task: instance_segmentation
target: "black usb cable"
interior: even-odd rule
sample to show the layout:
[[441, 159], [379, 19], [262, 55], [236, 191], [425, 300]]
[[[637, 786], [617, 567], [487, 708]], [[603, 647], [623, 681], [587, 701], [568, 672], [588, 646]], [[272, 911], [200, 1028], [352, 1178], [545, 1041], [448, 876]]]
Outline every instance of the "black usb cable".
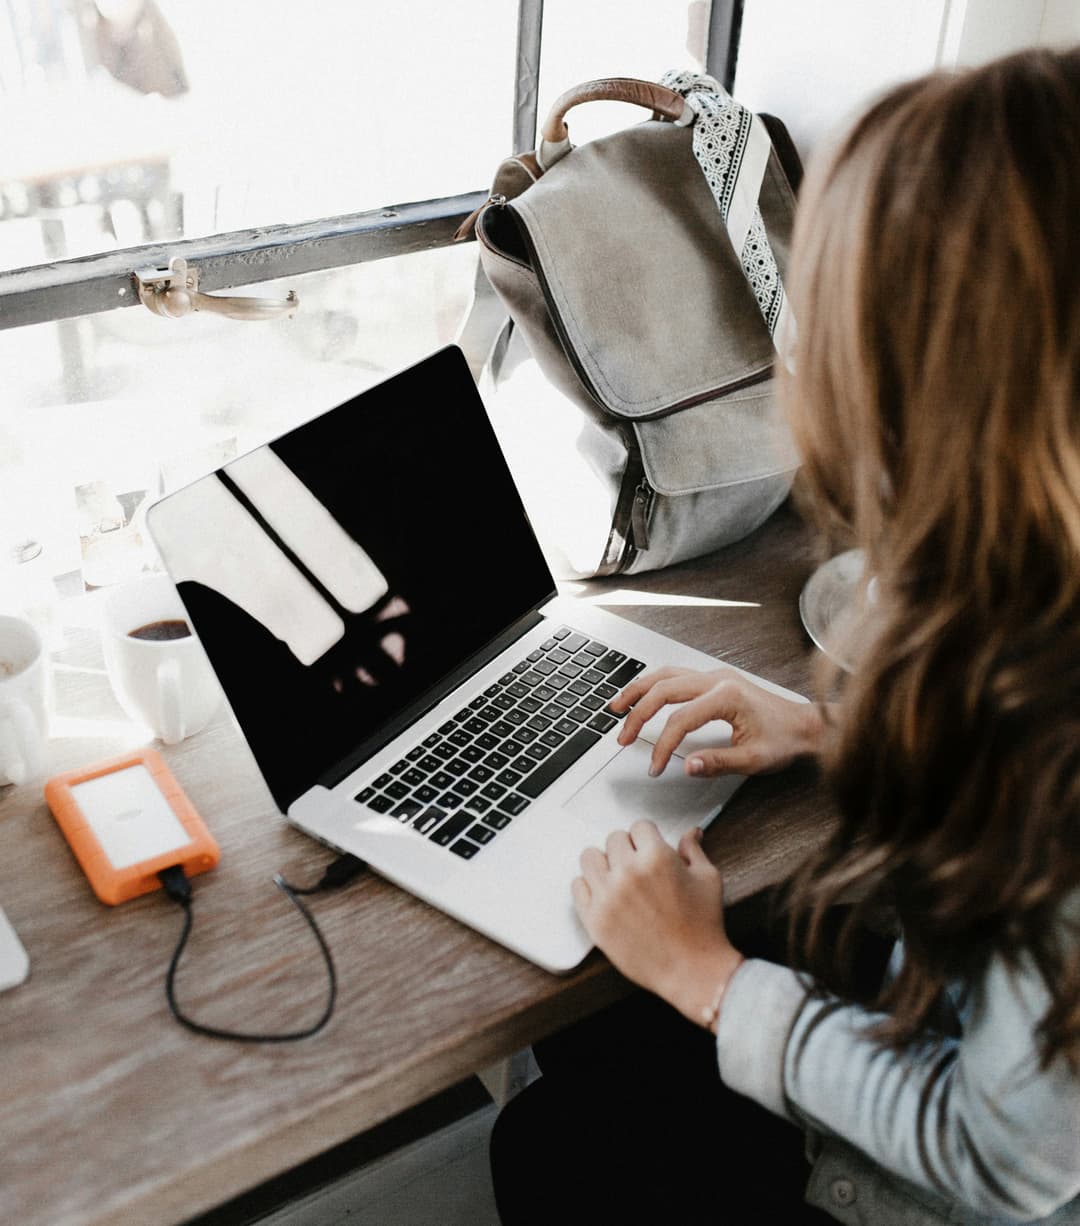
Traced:
[[167, 894], [184, 909], [184, 918], [182, 930], [167, 971], [165, 989], [170, 1010], [177, 1021], [194, 1033], [223, 1040], [254, 1043], [280, 1043], [305, 1039], [319, 1032], [328, 1022], [333, 1012], [337, 991], [337, 977], [330, 949], [309, 909], [299, 898], [346, 885], [366, 868], [365, 861], [345, 853], [327, 867], [322, 877], [315, 885], [307, 887], [292, 886], [279, 873], [272, 879], [306, 921], [319, 946], [328, 972], [328, 994], [323, 1012], [314, 1024], [301, 1030], [272, 1033], [248, 1032], [222, 1029], [198, 1022], [188, 1016], [177, 1003], [175, 992], [175, 980], [179, 964], [190, 935], [193, 920], [191, 883], [181, 866], [174, 866], [161, 871], [158, 875]]

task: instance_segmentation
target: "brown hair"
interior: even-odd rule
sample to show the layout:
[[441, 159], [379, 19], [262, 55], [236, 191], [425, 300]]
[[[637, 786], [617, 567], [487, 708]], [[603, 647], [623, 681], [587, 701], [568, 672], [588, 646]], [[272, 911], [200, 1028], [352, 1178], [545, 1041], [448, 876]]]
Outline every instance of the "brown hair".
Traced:
[[[825, 160], [811, 167], [801, 202], [788, 281], [798, 330], [793, 373], [782, 380], [783, 394], [804, 461], [803, 477], [822, 525], [842, 525], [864, 551], [876, 585], [868, 639], [849, 678], [824, 763], [841, 811], [837, 833], [794, 883], [793, 904], [810, 969], [835, 986], [857, 924], [882, 902], [896, 906], [905, 937], [905, 968], [873, 1002], [889, 1014], [876, 1033], [898, 1047], [925, 1032], [941, 989], [954, 976], [976, 976], [995, 952], [1012, 962], [1030, 955], [1045, 981], [1052, 1000], [1039, 1032], [1044, 1062], [1061, 1053], [1080, 1063], [1080, 942], [1061, 942], [1061, 903], [1080, 883], [1080, 56], [1077, 52], [1028, 51], [961, 74], [935, 74], [893, 89], [869, 110]], [[838, 945], [826, 938], [825, 912], [853, 888], [861, 896]]]

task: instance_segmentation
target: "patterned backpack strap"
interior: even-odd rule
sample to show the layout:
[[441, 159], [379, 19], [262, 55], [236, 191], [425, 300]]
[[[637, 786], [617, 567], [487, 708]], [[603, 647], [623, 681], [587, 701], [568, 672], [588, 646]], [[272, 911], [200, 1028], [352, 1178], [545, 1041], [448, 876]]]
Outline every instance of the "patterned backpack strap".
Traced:
[[660, 83], [685, 97], [694, 114], [692, 148], [712, 193], [773, 340], [778, 355], [791, 369], [795, 335], [795, 324], [758, 202], [772, 144], [762, 119], [736, 101], [713, 77], [673, 69], [663, 75]]

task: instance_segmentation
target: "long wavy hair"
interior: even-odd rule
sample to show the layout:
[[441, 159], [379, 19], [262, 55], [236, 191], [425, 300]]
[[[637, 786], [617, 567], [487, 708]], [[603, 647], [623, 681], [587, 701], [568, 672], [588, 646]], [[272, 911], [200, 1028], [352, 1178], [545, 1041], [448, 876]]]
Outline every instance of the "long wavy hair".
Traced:
[[[1061, 940], [1061, 904], [1080, 884], [1080, 49], [1069, 53], [1030, 51], [959, 73], [937, 73], [891, 90], [809, 172], [802, 196], [788, 281], [798, 330], [793, 373], [782, 378], [782, 393], [804, 461], [802, 478], [821, 525], [841, 526], [864, 552], [875, 586], [859, 653], [831, 732], [824, 765], [841, 813], [835, 835], [795, 880], [791, 899], [806, 965], [827, 983], [842, 987], [855, 930], [882, 903], [896, 908], [907, 957], [900, 975], [871, 1002], [888, 1014], [875, 1033], [900, 1048], [927, 1032], [942, 988], [953, 978], [977, 976], [993, 955], [1033, 959], [1051, 995], [1037, 1035], [1044, 1064], [1060, 1054], [1080, 1065], [1080, 940]], [[859, 897], [838, 940], [825, 921], [832, 903]]]

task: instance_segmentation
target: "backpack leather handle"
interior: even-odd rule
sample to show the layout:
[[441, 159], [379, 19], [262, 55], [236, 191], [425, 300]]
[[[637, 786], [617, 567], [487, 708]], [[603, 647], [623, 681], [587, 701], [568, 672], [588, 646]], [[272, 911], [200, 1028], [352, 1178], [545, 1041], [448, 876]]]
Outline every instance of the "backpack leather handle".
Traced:
[[573, 106], [592, 101], [619, 101], [641, 106], [653, 111], [654, 115], [677, 122], [683, 118], [687, 105], [683, 97], [663, 85], [634, 78], [604, 78], [583, 83], [566, 91], [556, 100], [541, 130], [542, 139], [552, 144], [557, 144], [568, 139], [568, 131], [565, 121], [566, 114]]

